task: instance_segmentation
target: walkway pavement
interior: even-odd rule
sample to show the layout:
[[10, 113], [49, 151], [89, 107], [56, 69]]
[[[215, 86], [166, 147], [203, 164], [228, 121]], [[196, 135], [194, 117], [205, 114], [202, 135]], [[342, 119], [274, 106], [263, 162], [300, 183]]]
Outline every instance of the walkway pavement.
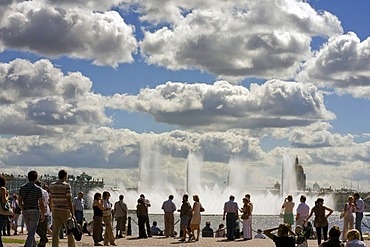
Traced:
[[[133, 247], [152, 246], [160, 246], [189, 247], [232, 247], [236, 246], [251, 247], [275, 247], [274, 243], [269, 239], [254, 239], [247, 241], [238, 240], [230, 242], [222, 238], [200, 238], [200, 240], [196, 242], [180, 242], [178, 238], [168, 238], [156, 236], [151, 238], [145, 239], [139, 239], [135, 237], [129, 236], [122, 239], [117, 239], [116, 242], [119, 246]], [[76, 246], [93, 246], [92, 236], [84, 235], [81, 241], [76, 242]], [[25, 239], [27, 235], [19, 235], [17, 236], [3, 236], [3, 240]], [[316, 240], [308, 240], [309, 247], [318, 247]], [[20, 247], [24, 244], [14, 244], [4, 243], [4, 247]], [[64, 239], [60, 240], [60, 247], [67, 247], [67, 241], [65, 237]], [[367, 239], [366, 244], [370, 247], [370, 241]], [[50, 242], [46, 245], [51, 247], [51, 237]]]

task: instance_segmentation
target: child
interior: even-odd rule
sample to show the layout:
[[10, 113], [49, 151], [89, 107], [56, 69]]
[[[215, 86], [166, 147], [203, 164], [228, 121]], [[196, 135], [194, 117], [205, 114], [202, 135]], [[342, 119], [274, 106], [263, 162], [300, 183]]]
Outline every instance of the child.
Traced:
[[307, 239], [306, 238], [305, 233], [300, 225], [297, 225], [295, 229], [296, 237], [296, 241], [297, 247], [308, 247]]
[[258, 228], [257, 233], [254, 237], [256, 239], [257, 238], [262, 239], [266, 239], [266, 237], [262, 234], [262, 230], [260, 229], [259, 229]]
[[224, 237], [226, 236], [225, 231], [224, 224], [220, 223], [222, 224], [219, 224], [219, 228], [216, 230], [215, 237]]
[[160, 229], [157, 225], [157, 222], [155, 221], [153, 221], [153, 225], [151, 227], [151, 235], [156, 236], [163, 236], [163, 231], [161, 230]]

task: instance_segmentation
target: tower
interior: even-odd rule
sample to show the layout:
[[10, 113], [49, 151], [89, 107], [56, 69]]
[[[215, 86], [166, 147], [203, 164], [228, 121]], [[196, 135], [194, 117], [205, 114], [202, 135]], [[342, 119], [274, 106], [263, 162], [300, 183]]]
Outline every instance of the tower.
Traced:
[[303, 167], [299, 163], [298, 155], [297, 157], [296, 155], [295, 162], [295, 168], [297, 183], [297, 189], [301, 191], [305, 191], [306, 189], [306, 175], [305, 175]]

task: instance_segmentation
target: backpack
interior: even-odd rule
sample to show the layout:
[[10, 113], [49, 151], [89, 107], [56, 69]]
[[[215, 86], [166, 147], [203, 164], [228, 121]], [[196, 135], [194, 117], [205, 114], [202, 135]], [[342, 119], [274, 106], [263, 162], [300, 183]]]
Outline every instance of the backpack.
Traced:
[[68, 235], [73, 234], [74, 237], [76, 241], [80, 241], [82, 238], [83, 230], [80, 224], [78, 224], [76, 219], [73, 217], [72, 217], [67, 220], [67, 233]]

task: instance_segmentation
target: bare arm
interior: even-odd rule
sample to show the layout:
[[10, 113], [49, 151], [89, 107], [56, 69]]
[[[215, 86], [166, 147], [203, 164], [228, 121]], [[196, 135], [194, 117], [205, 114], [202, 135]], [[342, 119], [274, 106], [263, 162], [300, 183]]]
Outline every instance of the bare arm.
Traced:
[[5, 204], [8, 200], [8, 194], [5, 187], [2, 187], [1, 190], [1, 195], [5, 195], [3, 196], [2, 197], [2, 203]]
[[70, 211], [72, 216], [74, 216], [74, 211], [72, 203], [72, 198], [69, 196], [67, 196], [67, 201], [68, 207]]
[[311, 209], [311, 211], [309, 215], [304, 221], [305, 222], [306, 222], [310, 219], [313, 214], [313, 209]]
[[328, 215], [325, 217], [328, 218], [333, 212], [333, 210], [329, 208], [325, 207], [324, 206], [325, 210], [329, 211]]
[[270, 228], [263, 231], [264, 234], [271, 239], [273, 239], [274, 234], [272, 234], [272, 232], [277, 230], [279, 228], [277, 227], [273, 227], [275, 228]]
[[39, 201], [40, 212], [41, 210], [40, 215], [40, 220], [43, 221], [45, 220], [45, 204], [43, 198], [39, 198], [38, 203]]

